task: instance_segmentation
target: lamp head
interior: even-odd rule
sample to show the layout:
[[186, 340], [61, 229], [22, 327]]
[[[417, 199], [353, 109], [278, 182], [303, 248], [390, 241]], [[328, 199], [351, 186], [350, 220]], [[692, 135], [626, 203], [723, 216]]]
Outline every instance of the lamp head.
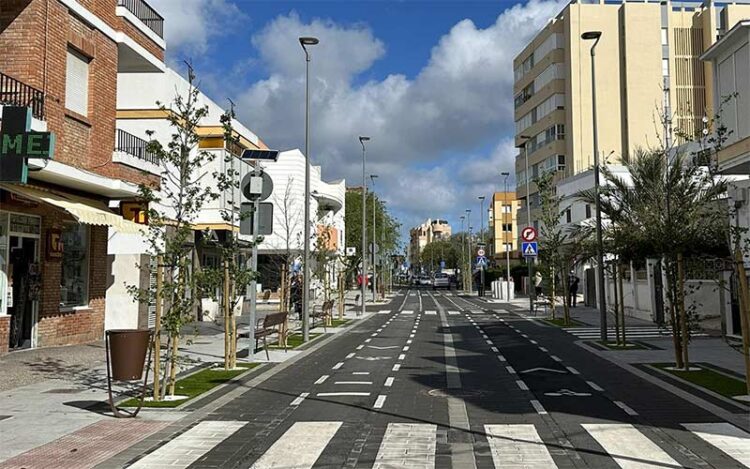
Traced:
[[359, 141], [362, 142], [370, 141], [370, 137], [366, 136], [359, 136]]
[[481, 201], [485, 200], [485, 196], [478, 196], [478, 199]]
[[501, 176], [508, 176], [511, 174], [508, 172], [501, 172]]
[[310, 46], [319, 44], [319, 39], [315, 37], [299, 37], [299, 41], [302, 46]]
[[593, 40], [598, 39], [601, 37], [602, 33], [601, 31], [585, 31], [580, 37], [584, 40]]

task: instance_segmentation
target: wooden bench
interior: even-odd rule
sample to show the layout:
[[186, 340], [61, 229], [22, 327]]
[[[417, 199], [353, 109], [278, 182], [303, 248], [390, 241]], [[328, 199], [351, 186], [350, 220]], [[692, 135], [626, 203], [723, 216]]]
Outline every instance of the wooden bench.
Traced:
[[269, 361], [270, 359], [268, 348], [267, 337], [274, 334], [278, 334], [280, 344], [282, 344], [286, 353], [287, 349], [286, 337], [287, 333], [286, 326], [288, 313], [285, 312], [268, 313], [264, 318], [258, 320], [256, 326], [254, 333], [255, 343], [255, 349], [258, 349], [258, 342], [262, 337], [267, 358]]
[[319, 318], [323, 319], [324, 332], [327, 332], [326, 326], [330, 324], [330, 320], [332, 319], [332, 312], [334, 304], [334, 300], [328, 300], [321, 305], [313, 307], [312, 315], [311, 316], [313, 324], [312, 325], [313, 329], [315, 326], [315, 318]]

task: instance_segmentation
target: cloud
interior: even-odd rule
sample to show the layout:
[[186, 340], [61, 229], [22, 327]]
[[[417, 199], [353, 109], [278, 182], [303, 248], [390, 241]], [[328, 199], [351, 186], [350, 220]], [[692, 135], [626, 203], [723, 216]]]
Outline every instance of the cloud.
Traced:
[[152, 5], [164, 19], [164, 33], [167, 44], [167, 54], [171, 57], [180, 57], [204, 54], [209, 48], [211, 39], [229, 32], [232, 26], [238, 24], [246, 17], [236, 5], [225, 0], [153, 0]]
[[[347, 178], [350, 185], [361, 184], [361, 148], [357, 139], [360, 134], [372, 137], [368, 145], [368, 173], [378, 172], [378, 190], [407, 225], [427, 217], [447, 217], [456, 223], [458, 214], [478, 203], [475, 197], [503, 186], [500, 171], [514, 172], [512, 73], [512, 59], [564, 4], [561, 0], [532, 0], [501, 11], [494, 23], [483, 29], [467, 19], [459, 21], [434, 45], [429, 58], [417, 75], [410, 77], [395, 72], [378, 79], [363, 80], [376, 63], [386, 57], [389, 49], [409, 47], [408, 43], [384, 44], [365, 23], [344, 24], [328, 19], [314, 19], [306, 23], [294, 12], [274, 18], [250, 39], [255, 51], [243, 66], [265, 71], [266, 76], [240, 91], [231, 91], [242, 79], [220, 80], [224, 93], [234, 94], [239, 119], [263, 138], [270, 146], [281, 149], [304, 148], [305, 59], [297, 37], [317, 36], [321, 44], [310, 47], [311, 159], [322, 166], [325, 179]], [[228, 0], [161, 0], [154, 5], [170, 19], [165, 23], [170, 49], [198, 53], [208, 50], [213, 36], [230, 31], [230, 25], [243, 14]], [[235, 77], [243, 68], [225, 71]], [[214, 81], [210, 72], [201, 77]]]

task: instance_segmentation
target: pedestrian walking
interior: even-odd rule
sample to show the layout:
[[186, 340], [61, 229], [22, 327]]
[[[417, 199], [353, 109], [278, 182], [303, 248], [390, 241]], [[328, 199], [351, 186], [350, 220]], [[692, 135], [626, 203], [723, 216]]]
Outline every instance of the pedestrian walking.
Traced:
[[542, 295], [542, 279], [543, 281], [542, 274], [538, 271], [537, 270], [534, 277], [535, 295], [538, 297]]
[[580, 278], [575, 275], [574, 271], [571, 271], [569, 278], [569, 291], [570, 295], [569, 302], [570, 306], [575, 307], [577, 306], [577, 299], [578, 289], [580, 281]]

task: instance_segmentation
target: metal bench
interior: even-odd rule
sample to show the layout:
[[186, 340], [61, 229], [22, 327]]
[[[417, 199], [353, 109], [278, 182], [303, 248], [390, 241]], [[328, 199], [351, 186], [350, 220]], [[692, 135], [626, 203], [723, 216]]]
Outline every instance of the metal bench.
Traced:
[[267, 337], [274, 334], [278, 334], [279, 342], [283, 344], [285, 352], [287, 351], [286, 337], [287, 333], [286, 327], [288, 312], [278, 312], [276, 313], [269, 313], [263, 318], [258, 320], [256, 326], [254, 333], [255, 343], [255, 348], [258, 349], [258, 342], [262, 337], [267, 358], [269, 361], [270, 359], [267, 341]]

